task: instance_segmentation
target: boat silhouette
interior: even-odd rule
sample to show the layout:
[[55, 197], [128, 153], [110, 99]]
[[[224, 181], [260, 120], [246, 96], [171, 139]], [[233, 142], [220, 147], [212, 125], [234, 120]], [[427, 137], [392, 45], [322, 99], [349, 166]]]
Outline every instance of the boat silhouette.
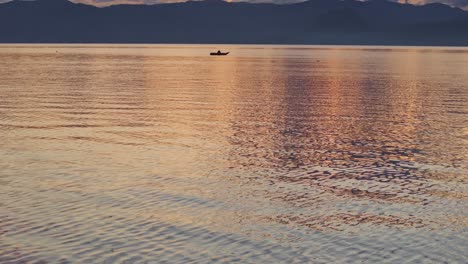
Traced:
[[210, 55], [213, 56], [224, 56], [229, 54], [229, 52], [222, 52], [219, 50], [216, 52], [211, 52]]

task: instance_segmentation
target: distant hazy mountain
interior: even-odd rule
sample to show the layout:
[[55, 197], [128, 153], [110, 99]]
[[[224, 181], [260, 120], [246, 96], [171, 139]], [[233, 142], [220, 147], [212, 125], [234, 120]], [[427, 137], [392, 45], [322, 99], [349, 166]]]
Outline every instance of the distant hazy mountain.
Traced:
[[441, 4], [431, 4], [423, 6], [406, 5], [380, 0], [364, 2], [349, 0], [313, 0], [301, 3], [285, 5], [237, 3], [227, 3], [219, 0], [193, 1], [183, 3], [152, 5], [119, 5], [103, 8], [69, 2], [65, 0], [17, 1], [0, 4], [0, 42], [62, 43], [236, 43], [321, 44], [383, 44], [406, 45], [459, 45], [468, 46], [468, 12]]

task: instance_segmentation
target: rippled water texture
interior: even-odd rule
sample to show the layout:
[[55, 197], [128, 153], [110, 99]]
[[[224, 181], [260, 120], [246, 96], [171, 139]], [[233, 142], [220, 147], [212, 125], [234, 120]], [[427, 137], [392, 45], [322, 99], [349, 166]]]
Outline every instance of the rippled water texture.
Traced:
[[[190, 263], [238, 262], [243, 263], [467, 263], [468, 231], [468, 49], [270, 46], [152, 46], [56, 45], [48, 46], [2, 45], [0, 51], [0, 262], [91, 263]], [[222, 48], [232, 53], [225, 57], [209, 57], [208, 52]]]

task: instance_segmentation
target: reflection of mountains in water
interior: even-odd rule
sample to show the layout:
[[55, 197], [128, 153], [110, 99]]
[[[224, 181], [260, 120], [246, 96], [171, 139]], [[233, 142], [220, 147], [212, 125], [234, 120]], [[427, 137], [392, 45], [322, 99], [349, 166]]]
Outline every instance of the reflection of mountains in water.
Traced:
[[468, 45], [468, 35], [465, 30], [468, 26], [468, 12], [440, 4], [431, 4], [423, 6], [407, 5], [383, 1], [371, 1], [367, 2], [330, 0], [314, 0], [288, 5], [233, 3], [219, 1], [191, 1], [184, 3], [153, 5], [121, 5], [102, 8], [80, 4], [74, 4], [65, 0], [40, 0], [36, 1], [14, 1], [0, 5], [0, 23], [5, 26], [0, 28], [0, 42], [68, 42], [169, 43], [298, 43], [321, 44], [387, 44], [410, 45]]

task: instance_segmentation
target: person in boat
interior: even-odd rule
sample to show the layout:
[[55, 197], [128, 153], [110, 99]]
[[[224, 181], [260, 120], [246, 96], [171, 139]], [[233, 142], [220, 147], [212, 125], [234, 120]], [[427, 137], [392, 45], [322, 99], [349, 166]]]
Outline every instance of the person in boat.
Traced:
[[221, 51], [219, 50], [218, 49], [217, 54], [221, 54]]

